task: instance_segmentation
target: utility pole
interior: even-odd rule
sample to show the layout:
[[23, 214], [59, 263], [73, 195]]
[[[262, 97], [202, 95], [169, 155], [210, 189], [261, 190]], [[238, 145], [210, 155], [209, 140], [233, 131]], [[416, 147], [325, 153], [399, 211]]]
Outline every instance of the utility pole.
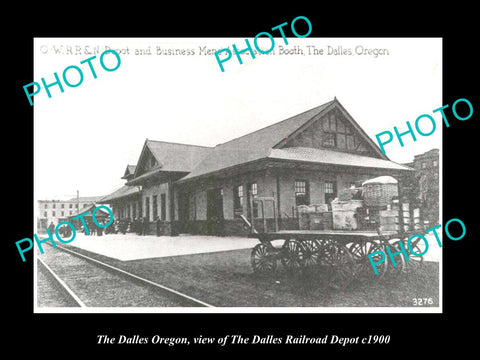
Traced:
[[78, 215], [80, 211], [79, 200], [79, 190], [77, 190], [77, 215]]

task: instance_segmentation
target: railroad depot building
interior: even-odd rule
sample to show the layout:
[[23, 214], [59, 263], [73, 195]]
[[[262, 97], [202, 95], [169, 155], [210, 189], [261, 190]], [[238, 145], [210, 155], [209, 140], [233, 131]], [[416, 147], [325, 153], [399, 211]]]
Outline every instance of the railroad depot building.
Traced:
[[[298, 224], [296, 217], [297, 206], [315, 204], [328, 206], [341, 190], [354, 186], [360, 186], [363, 181], [377, 176], [388, 175], [400, 179], [414, 169], [390, 161], [336, 99], [279, 122], [214, 147], [207, 147], [146, 140], [136, 166], [127, 166], [124, 177], [127, 181], [125, 186], [104, 198], [99, 202], [110, 204], [115, 218], [126, 217], [130, 219], [145, 218], [148, 223], [148, 234], [175, 235], [181, 233], [220, 235], [247, 235], [248, 231], [242, 216], [250, 220], [253, 212], [255, 228], [263, 232], [263, 213], [267, 221], [268, 230], [274, 230], [274, 213], [281, 229], [295, 229]], [[275, 210], [272, 203], [251, 202], [250, 197], [273, 197], [275, 201]]]

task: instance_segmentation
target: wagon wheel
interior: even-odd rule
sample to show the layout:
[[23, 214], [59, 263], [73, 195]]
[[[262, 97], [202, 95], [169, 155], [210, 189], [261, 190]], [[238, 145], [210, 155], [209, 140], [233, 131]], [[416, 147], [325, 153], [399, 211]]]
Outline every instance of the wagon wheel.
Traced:
[[301, 243], [303, 246], [305, 251], [304, 254], [304, 265], [307, 267], [313, 267], [318, 264], [320, 256], [320, 251], [321, 247], [320, 243], [316, 240], [305, 240]]
[[331, 255], [335, 250], [335, 246], [336, 242], [330, 239], [322, 239], [317, 241], [320, 247], [319, 252], [319, 257], [317, 261], [317, 265], [321, 266], [326, 264], [326, 265], [330, 266], [332, 262]]
[[331, 288], [338, 290], [346, 288], [353, 280], [355, 276], [355, 262], [350, 252], [345, 246], [335, 242], [330, 242], [325, 244], [324, 249], [325, 260], [330, 266], [330, 271], [328, 283]]
[[[411, 253], [409, 247], [408, 249], [407, 241], [404, 241], [405, 248], [409, 254], [409, 258], [408, 262], [406, 266], [407, 273], [416, 271], [424, 265], [424, 257], [422, 256], [416, 256], [412, 254]], [[425, 246], [420, 246], [419, 241], [412, 241], [410, 246], [413, 252], [419, 254], [419, 253], [423, 253], [425, 249]]]
[[286, 240], [282, 248], [283, 253], [281, 259], [282, 264], [290, 271], [295, 271], [304, 267], [305, 265], [305, 250], [301, 243], [294, 239]]
[[266, 274], [273, 273], [276, 268], [276, 259], [273, 255], [270, 247], [262, 243], [255, 246], [252, 250], [251, 255], [251, 261], [252, 267], [255, 273], [260, 274]]
[[[311, 269], [315, 275], [315, 279], [319, 281], [323, 286], [328, 285], [329, 279], [333, 270], [332, 264], [335, 260], [333, 258], [335, 251], [334, 241], [330, 239], [317, 239], [313, 240], [303, 241], [302, 243], [306, 249], [306, 253], [305, 257], [307, 269]], [[311, 254], [307, 254], [310, 250]]]
[[[393, 261], [391, 265], [392, 266], [388, 266], [388, 273], [393, 275], [394, 276], [398, 276], [402, 274], [405, 274], [407, 270], [407, 261], [408, 261], [402, 253], [398, 253], [400, 254], [395, 255], [394, 259], [395, 263], [395, 266], [393, 266]], [[397, 242], [393, 244], [394, 252], [396, 253], [401, 251], [400, 247], [399, 242]]]
[[372, 264], [369, 255], [379, 251], [383, 252], [385, 254], [384, 248], [385, 247], [371, 240], [364, 240], [360, 241], [356, 241], [349, 245], [349, 250], [356, 264], [356, 274], [359, 279], [364, 280], [368, 280], [381, 277], [385, 274], [388, 266], [388, 261], [386, 255], [377, 254], [372, 256], [372, 260], [376, 262], [380, 261], [384, 256], [384, 261], [376, 266], [378, 276], [372, 267]]

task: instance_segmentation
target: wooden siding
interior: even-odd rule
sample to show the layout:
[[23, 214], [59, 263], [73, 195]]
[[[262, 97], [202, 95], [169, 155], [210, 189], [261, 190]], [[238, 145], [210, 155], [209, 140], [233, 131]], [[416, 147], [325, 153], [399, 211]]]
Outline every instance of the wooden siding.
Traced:
[[335, 108], [317, 119], [305, 129], [298, 133], [291, 139], [287, 141], [283, 147], [306, 147], [322, 149], [328, 149], [359, 154], [364, 155], [377, 157], [376, 153], [357, 131], [350, 124], [341, 111]]

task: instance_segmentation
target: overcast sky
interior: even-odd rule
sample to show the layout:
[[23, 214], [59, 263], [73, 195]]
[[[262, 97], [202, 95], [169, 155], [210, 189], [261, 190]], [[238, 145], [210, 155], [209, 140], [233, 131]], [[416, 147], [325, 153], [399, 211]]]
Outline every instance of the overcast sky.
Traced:
[[[382, 38], [377, 39], [307, 38], [288, 38], [288, 46], [279, 38], [275, 38], [274, 55], [260, 55], [253, 59], [247, 54], [243, 56], [243, 65], [239, 64], [235, 56], [224, 64], [225, 72], [221, 72], [214, 55], [200, 54], [200, 49], [222, 49], [235, 43], [240, 50], [246, 42], [243, 38], [193, 39], [122, 38], [107, 39], [37, 38], [34, 42], [34, 81], [40, 82], [43, 77], [47, 84], [54, 81], [54, 71], [61, 77], [66, 66], [75, 65], [83, 69], [84, 81], [79, 87], [71, 88], [65, 85], [63, 94], [56, 85], [50, 88], [52, 98], [48, 98], [44, 88], [34, 99], [35, 143], [35, 199], [70, 198], [79, 190], [81, 196], [106, 195], [124, 184], [122, 176], [127, 164], [136, 164], [146, 138], [156, 140], [212, 146], [267, 126], [329, 101], [336, 97], [364, 130], [375, 142], [375, 134], [398, 127], [407, 130], [405, 122], [410, 121], [413, 127], [417, 116], [430, 113], [437, 121], [437, 131], [430, 137], [417, 136], [416, 142], [405, 136], [403, 149], [396, 142], [386, 146], [387, 155], [391, 160], [402, 163], [413, 161], [413, 156], [435, 148], [441, 148], [441, 117], [431, 112], [442, 105], [442, 41], [437, 38], [420, 39]], [[108, 72], [101, 67], [99, 59], [106, 46], [120, 51], [121, 65], [116, 71]], [[386, 49], [389, 55], [359, 55], [360, 47]], [[81, 65], [80, 61], [87, 59], [98, 45], [99, 53], [91, 62], [98, 77], [94, 80], [87, 63]], [[115, 66], [115, 58], [111, 54], [104, 57], [107, 67]], [[76, 70], [68, 70], [69, 82], [77, 83]], [[168, 55], [168, 49], [184, 49], [184, 55]], [[328, 55], [333, 49], [353, 55]], [[280, 47], [296, 53], [289, 55], [280, 55]], [[150, 51], [151, 55], [135, 55], [138, 49]], [[324, 50], [323, 55], [313, 55], [313, 47]], [[269, 46], [268, 38], [258, 44], [266, 50]], [[423, 129], [426, 133], [430, 128], [426, 122]]]

